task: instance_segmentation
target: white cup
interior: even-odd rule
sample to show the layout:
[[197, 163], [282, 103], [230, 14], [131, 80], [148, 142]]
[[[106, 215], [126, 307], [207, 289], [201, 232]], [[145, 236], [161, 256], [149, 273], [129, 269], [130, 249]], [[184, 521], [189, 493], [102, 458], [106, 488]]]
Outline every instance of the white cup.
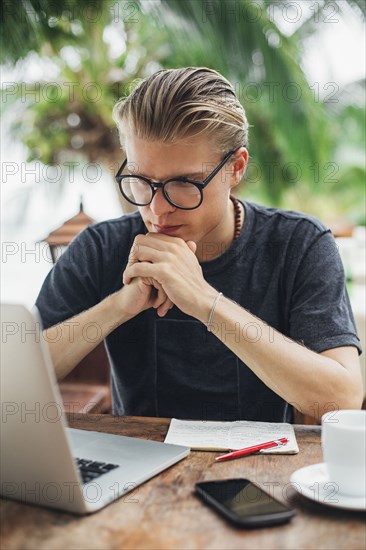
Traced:
[[326, 413], [322, 417], [322, 446], [324, 459], [329, 475], [329, 481], [337, 484], [340, 494], [356, 497], [363, 497], [366, 493], [366, 480], [365, 476], [366, 466], [366, 411], [362, 410], [340, 410]]

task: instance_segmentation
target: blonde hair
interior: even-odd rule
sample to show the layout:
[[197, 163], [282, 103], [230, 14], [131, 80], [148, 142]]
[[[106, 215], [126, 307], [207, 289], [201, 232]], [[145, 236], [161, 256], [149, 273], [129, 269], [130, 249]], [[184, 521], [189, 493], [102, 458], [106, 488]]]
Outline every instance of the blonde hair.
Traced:
[[127, 98], [120, 99], [113, 108], [113, 116], [118, 128], [122, 147], [126, 148], [124, 144], [127, 135], [131, 132], [139, 138], [167, 143], [174, 143], [181, 140], [205, 136], [213, 138], [213, 148], [218, 152], [224, 153], [242, 146], [248, 146], [248, 123], [244, 109], [240, 103], [230, 82], [216, 71], [205, 67], [189, 67], [177, 69], [160, 70], [139, 84]]

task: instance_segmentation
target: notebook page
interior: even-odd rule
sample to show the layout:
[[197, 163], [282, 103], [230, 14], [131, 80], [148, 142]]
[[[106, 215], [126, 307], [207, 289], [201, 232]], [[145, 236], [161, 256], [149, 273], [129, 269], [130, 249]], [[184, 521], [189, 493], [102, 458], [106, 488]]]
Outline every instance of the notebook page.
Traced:
[[287, 423], [256, 422], [248, 421], [239, 421], [230, 423], [231, 425], [229, 436], [229, 448], [234, 450], [239, 449], [269, 441], [275, 440], [284, 437], [288, 438], [289, 442], [285, 446], [271, 449], [265, 449], [259, 452], [266, 454], [294, 454], [299, 452], [293, 426]]
[[292, 425], [285, 423], [274, 423], [243, 421], [226, 422], [212, 421], [195, 421], [172, 419], [170, 425], [165, 441], [167, 443], [188, 446], [196, 450], [234, 450], [243, 448], [283, 437], [287, 437], [289, 441], [286, 446], [274, 449], [269, 449], [260, 451], [264, 453], [287, 454], [294, 454], [298, 452], [298, 447], [295, 436], [294, 430]]
[[209, 450], [228, 450], [230, 427], [231, 422], [201, 421], [186, 421], [172, 418], [167, 435], [164, 442], [180, 445], [188, 446], [194, 449]]

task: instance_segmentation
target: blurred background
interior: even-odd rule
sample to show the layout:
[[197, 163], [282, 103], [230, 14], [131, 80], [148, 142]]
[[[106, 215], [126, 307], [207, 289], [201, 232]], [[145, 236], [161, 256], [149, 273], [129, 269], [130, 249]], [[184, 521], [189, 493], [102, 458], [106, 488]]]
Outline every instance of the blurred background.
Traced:
[[[246, 111], [250, 124], [250, 166], [237, 194], [247, 200], [306, 212], [318, 216], [341, 238], [339, 243], [350, 286], [364, 285], [365, 199], [365, 1], [361, 0], [206, 0], [57, 0], [3, 0], [1, 22], [2, 40], [1, 61], [2, 260], [2, 300], [22, 302], [32, 306], [52, 262], [49, 246], [41, 240], [78, 213], [81, 195], [84, 212], [97, 221], [120, 216], [127, 207], [121, 201], [113, 177], [123, 158], [111, 113], [114, 102], [130, 93], [139, 81], [160, 69], [187, 66], [207, 66], [218, 70], [231, 81]], [[361, 295], [353, 291], [357, 303]]]

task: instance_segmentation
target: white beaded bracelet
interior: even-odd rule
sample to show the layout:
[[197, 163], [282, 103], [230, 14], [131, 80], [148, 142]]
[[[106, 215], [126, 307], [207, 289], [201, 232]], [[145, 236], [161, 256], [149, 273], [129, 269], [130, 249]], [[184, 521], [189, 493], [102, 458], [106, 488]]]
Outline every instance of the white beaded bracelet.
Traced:
[[222, 295], [222, 292], [219, 292], [215, 299], [210, 312], [209, 319], [207, 325], [207, 329], [210, 333], [212, 331], [210, 330], [213, 323], [212, 322], [214, 316], [215, 310], [219, 300]]

